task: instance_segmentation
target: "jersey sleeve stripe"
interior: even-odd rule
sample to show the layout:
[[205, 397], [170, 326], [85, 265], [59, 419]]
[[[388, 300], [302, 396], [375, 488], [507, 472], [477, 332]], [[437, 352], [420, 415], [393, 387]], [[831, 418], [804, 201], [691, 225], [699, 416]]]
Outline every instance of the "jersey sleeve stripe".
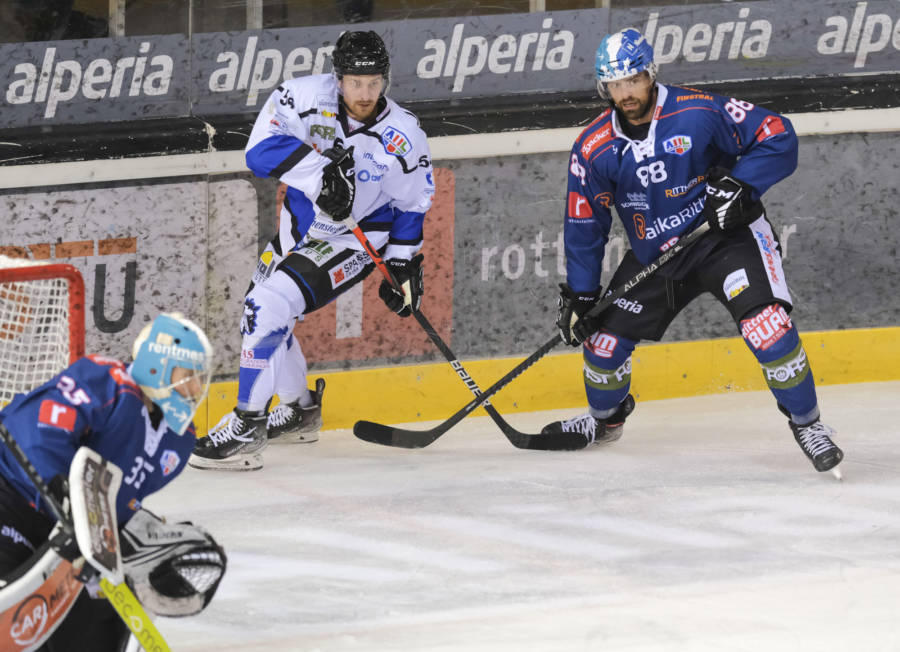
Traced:
[[279, 178], [295, 166], [314, 149], [310, 146], [304, 143], [299, 146], [269, 173], [271, 177]]
[[257, 143], [246, 152], [246, 163], [256, 176], [265, 178], [271, 176], [280, 177], [298, 163], [313, 150], [296, 137], [284, 135], [270, 135]]

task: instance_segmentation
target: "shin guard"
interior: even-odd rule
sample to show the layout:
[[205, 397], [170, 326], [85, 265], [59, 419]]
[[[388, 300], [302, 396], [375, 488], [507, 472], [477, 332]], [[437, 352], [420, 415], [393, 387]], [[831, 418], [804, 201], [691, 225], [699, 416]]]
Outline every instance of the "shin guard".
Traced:
[[816, 410], [817, 402], [814, 380], [806, 354], [799, 337], [799, 333], [782, 306], [778, 304], [771, 304], [751, 313], [740, 322], [741, 333], [747, 345], [759, 361], [767, 384], [779, 404], [795, 416], [811, 414]]
[[631, 355], [636, 345], [636, 341], [601, 331], [584, 341], [583, 351], [584, 363], [584, 378], [586, 393], [591, 412], [594, 416], [605, 418], [621, 404], [629, 392], [631, 376]]

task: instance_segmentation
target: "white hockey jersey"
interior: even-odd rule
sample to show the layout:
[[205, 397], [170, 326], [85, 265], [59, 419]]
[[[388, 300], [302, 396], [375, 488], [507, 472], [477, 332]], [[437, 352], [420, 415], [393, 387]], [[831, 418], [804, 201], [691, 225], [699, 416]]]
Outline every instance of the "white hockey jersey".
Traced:
[[376, 119], [361, 126], [348, 117], [339, 99], [336, 79], [329, 73], [284, 81], [270, 96], [257, 118], [245, 151], [247, 165], [258, 177], [277, 177], [288, 186], [274, 251], [281, 258], [306, 239], [325, 239], [348, 248], [361, 249], [360, 244], [347, 227], [333, 220], [315, 204], [322, 185], [322, 171], [330, 160], [319, 153], [339, 143], [344, 148], [354, 147], [356, 193], [351, 214], [377, 248], [389, 243], [383, 258], [411, 258], [422, 247], [422, 229], [425, 213], [431, 206], [435, 190], [429, 147], [416, 117], [388, 98], [379, 99]]

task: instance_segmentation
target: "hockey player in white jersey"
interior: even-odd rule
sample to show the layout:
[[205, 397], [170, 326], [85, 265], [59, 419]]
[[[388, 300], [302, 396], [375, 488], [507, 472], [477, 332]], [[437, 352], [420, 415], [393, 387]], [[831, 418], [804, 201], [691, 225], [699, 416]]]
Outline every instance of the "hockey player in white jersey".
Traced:
[[[374, 31], [344, 32], [332, 53], [334, 73], [287, 80], [274, 91], [259, 114], [246, 147], [246, 164], [257, 176], [278, 178], [288, 186], [280, 216], [279, 232], [262, 255], [245, 300], [241, 324], [242, 342], [237, 406], [196, 446], [189, 465], [205, 469], [250, 470], [262, 467], [261, 451], [269, 441], [315, 441], [320, 424], [324, 380], [318, 379], [314, 390], [308, 390], [306, 360], [292, 328], [305, 314], [321, 308], [358, 283], [374, 269], [374, 263], [342, 221], [352, 215], [405, 291], [402, 295], [384, 281], [378, 292], [389, 308], [404, 318], [419, 306], [424, 288], [422, 270], [423, 221], [435, 195], [429, 146], [415, 116], [384, 95], [389, 85], [389, 57], [383, 41]], [[267, 414], [267, 406], [275, 393], [281, 404]]]

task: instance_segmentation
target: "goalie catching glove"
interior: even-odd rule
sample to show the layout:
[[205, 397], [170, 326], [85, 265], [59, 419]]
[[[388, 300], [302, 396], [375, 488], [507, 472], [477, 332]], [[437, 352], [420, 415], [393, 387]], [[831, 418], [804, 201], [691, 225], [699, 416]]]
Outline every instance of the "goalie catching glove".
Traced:
[[348, 149], [344, 149], [339, 146], [335, 146], [324, 151], [322, 155], [331, 161], [323, 168], [322, 185], [316, 204], [335, 221], [341, 221], [350, 216], [355, 195], [355, 172], [353, 154], [353, 145]]
[[379, 295], [390, 310], [396, 313], [401, 317], [408, 317], [412, 311], [418, 311], [421, 304], [421, 300], [424, 290], [423, 270], [421, 266], [424, 258], [423, 254], [418, 254], [412, 260], [398, 259], [389, 259], [384, 262], [402, 290], [402, 293], [396, 289], [386, 280], [382, 281], [379, 290]]
[[121, 531], [121, 546], [126, 582], [143, 606], [157, 615], [173, 617], [188, 616], [201, 612], [212, 599], [226, 569], [227, 558], [223, 549], [206, 530], [187, 522], [169, 524], [144, 509], [139, 509]]
[[600, 295], [600, 288], [592, 292], [578, 293], [565, 283], [561, 283], [556, 324], [559, 329], [562, 341], [571, 346], [578, 346], [598, 329], [581, 318], [595, 305]]
[[763, 207], [761, 202], [752, 200], [753, 187], [730, 175], [729, 170], [721, 167], [712, 167], [707, 174], [706, 198], [703, 210], [703, 214], [713, 231], [723, 233], [731, 231], [751, 223], [763, 214]]

